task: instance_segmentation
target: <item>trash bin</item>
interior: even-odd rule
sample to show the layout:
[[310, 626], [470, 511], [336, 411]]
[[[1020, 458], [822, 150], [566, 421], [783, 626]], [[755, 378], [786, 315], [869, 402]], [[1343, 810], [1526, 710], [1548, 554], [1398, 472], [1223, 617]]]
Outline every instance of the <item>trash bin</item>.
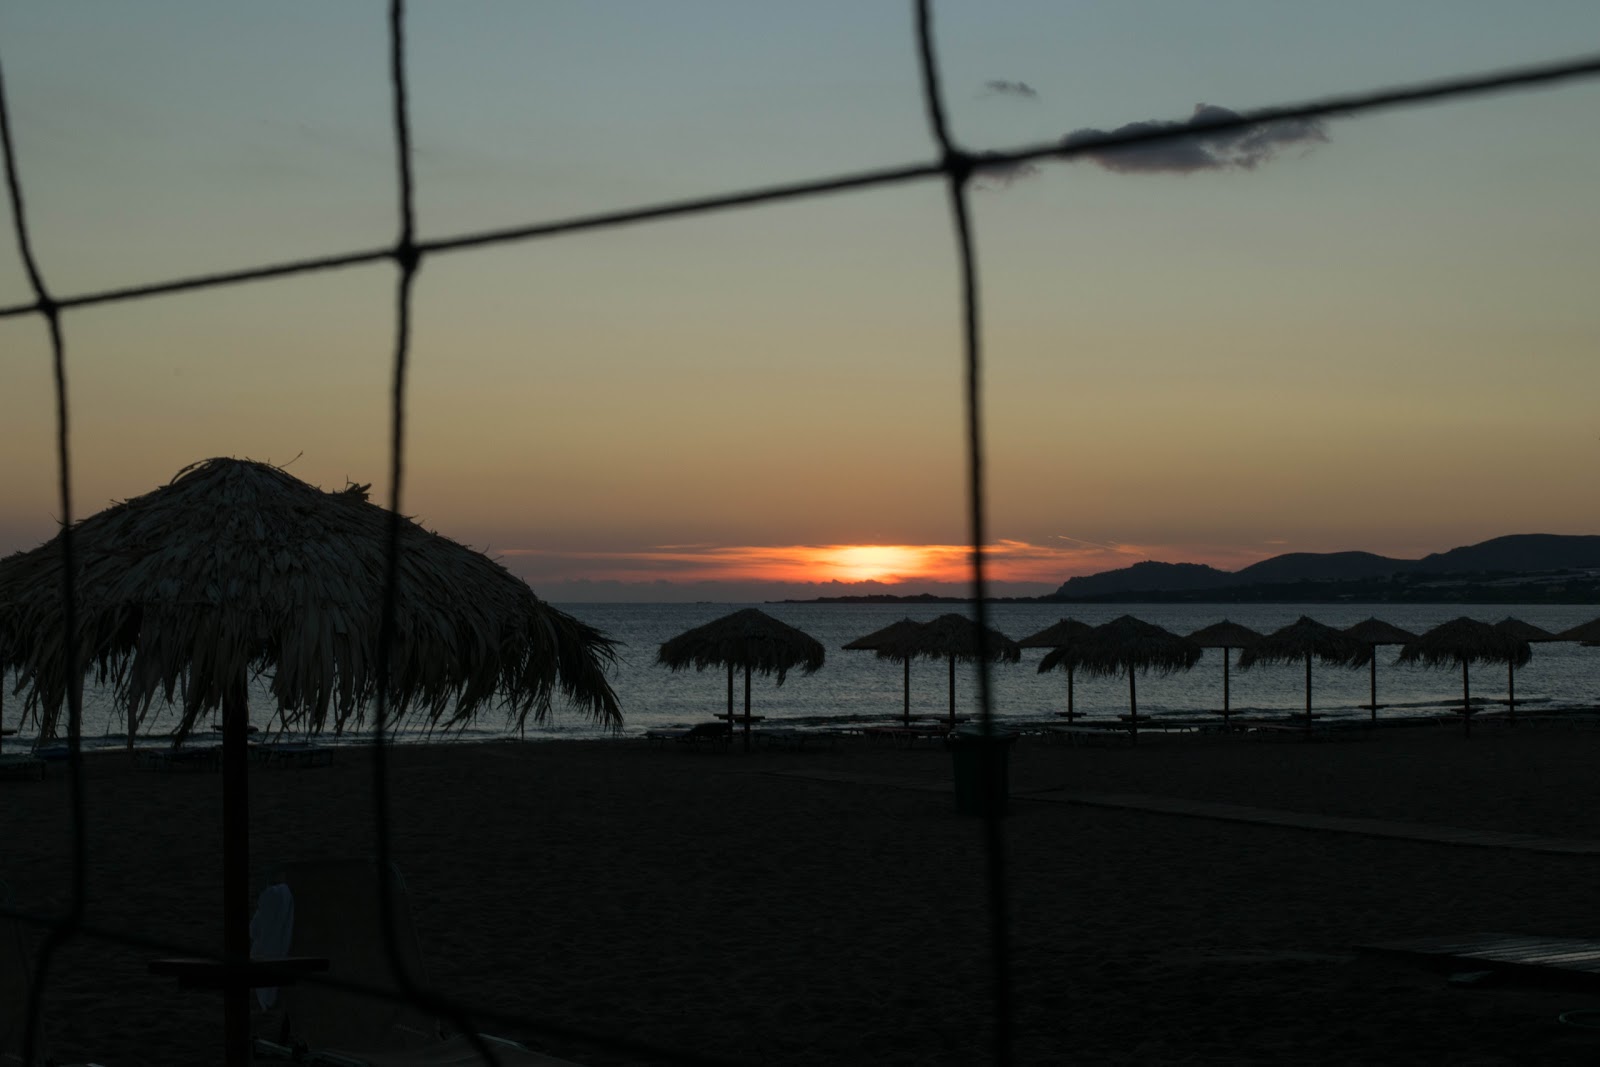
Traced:
[[1008, 770], [1009, 747], [1017, 741], [1018, 734], [997, 730], [986, 737], [981, 726], [965, 725], [950, 734], [946, 742], [953, 758], [953, 772], [957, 809], [963, 813], [981, 815], [1006, 813], [1009, 793]]

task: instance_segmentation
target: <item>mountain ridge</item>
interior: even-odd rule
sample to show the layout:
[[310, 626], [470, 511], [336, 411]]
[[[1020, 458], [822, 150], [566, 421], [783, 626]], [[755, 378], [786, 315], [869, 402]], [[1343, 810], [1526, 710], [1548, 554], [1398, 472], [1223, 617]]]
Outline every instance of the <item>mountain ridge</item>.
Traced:
[[1600, 569], [1600, 535], [1514, 534], [1409, 560], [1356, 551], [1325, 553], [1285, 553], [1230, 572], [1202, 564], [1143, 561], [1125, 568], [1067, 579], [1051, 598], [1071, 600], [1137, 593], [1172, 593], [1268, 584], [1281, 585], [1303, 582], [1365, 581], [1403, 575], [1482, 573], [1533, 573], [1577, 569]]

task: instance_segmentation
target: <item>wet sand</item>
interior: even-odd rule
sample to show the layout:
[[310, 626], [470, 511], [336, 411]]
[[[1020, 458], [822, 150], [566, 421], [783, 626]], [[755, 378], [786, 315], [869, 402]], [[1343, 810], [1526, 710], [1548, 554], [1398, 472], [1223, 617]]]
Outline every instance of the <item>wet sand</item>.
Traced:
[[[407, 747], [393, 753], [394, 857], [406, 878], [431, 983], [473, 1004], [595, 1038], [499, 1021], [485, 1028], [588, 1065], [668, 1062], [606, 1045], [606, 1035], [741, 1063], [992, 1063], [994, 1007], [982, 822], [954, 810], [949, 753], [857, 739], [831, 749], [714, 752], [638, 742]], [[1445, 845], [1060, 803], [1072, 793], [1127, 793], [1600, 840], [1600, 730], [1523, 728], [1380, 731], [1365, 740], [1323, 743], [1150, 736], [1135, 749], [1078, 749], [1024, 737], [1012, 754], [1013, 807], [1004, 827], [1016, 1063], [1592, 1063], [1600, 1056], [1600, 1033], [1557, 1023], [1562, 1011], [1600, 1007], [1596, 992], [1515, 984], [1462, 988], [1418, 966], [1354, 953], [1357, 944], [1486, 930], [1574, 937], [1600, 937], [1600, 858]], [[214, 946], [220, 905], [220, 776], [142, 772], [114, 753], [89, 761], [89, 920], [96, 926], [199, 949]], [[219, 1000], [147, 974], [151, 953], [80, 938], [61, 954], [46, 987], [46, 1027], [56, 1055], [125, 1064], [218, 1064]], [[347, 749], [332, 768], [257, 770], [252, 779], [255, 862], [372, 854], [371, 756]], [[9, 822], [4, 877], [24, 907], [60, 907], [69, 886], [67, 791], [58, 773], [45, 781], [0, 783]]]

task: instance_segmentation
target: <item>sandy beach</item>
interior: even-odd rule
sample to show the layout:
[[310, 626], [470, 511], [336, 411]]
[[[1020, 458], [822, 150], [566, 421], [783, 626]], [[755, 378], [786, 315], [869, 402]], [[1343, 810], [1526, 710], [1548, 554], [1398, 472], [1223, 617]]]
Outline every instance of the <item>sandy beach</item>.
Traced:
[[[835, 748], [717, 752], [633, 741], [407, 747], [393, 752], [394, 857], [406, 877], [431, 983], [460, 999], [596, 1038], [499, 1025], [490, 1028], [586, 1065], [664, 1062], [599, 1041], [608, 1034], [735, 1063], [992, 1063], [992, 995], [982, 821], [955, 811], [949, 753], [853, 738]], [[1515, 729], [1403, 729], [1335, 743], [1151, 736], [1136, 748], [1078, 749], [1025, 737], [1012, 752], [1013, 810], [1004, 823], [1018, 1063], [1592, 1063], [1600, 1053], [1600, 1033], [1558, 1023], [1560, 1012], [1600, 1007], [1596, 992], [1509, 982], [1464, 988], [1417, 965], [1355, 953], [1361, 943], [1481, 931], [1600, 937], [1593, 893], [1600, 857], [1434, 843], [1083, 805], [1072, 796], [1124, 794], [1595, 840], [1600, 730], [1522, 726]], [[215, 945], [219, 908], [220, 776], [137, 771], [120, 752], [88, 761], [91, 923], [196, 949]], [[217, 1064], [222, 1015], [216, 998], [147, 974], [149, 954], [80, 938], [61, 954], [45, 998], [46, 1026], [55, 1054], [117, 1064]], [[257, 770], [252, 780], [255, 867], [281, 860], [372, 855], [371, 755], [346, 749], [332, 768]], [[65, 775], [3, 784], [10, 828], [3, 875], [23, 907], [58, 907], [69, 884]]]

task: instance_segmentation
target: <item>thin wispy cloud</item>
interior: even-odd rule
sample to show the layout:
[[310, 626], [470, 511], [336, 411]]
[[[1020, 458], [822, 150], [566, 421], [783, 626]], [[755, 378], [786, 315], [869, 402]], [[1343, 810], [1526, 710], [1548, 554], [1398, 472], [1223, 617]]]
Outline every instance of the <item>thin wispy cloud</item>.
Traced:
[[1027, 99], [1037, 99], [1039, 95], [1037, 91], [1026, 82], [996, 79], [985, 81], [983, 96], [992, 96], [999, 95]]
[[1109, 131], [1086, 127], [1069, 132], [1060, 142], [1064, 148], [1081, 148], [1109, 137], [1135, 136], [1166, 131], [1189, 131], [1189, 135], [1149, 143], [1087, 150], [1076, 157], [1117, 173], [1168, 173], [1187, 174], [1201, 171], [1252, 170], [1275, 157], [1282, 150], [1293, 147], [1310, 148], [1329, 140], [1322, 122], [1315, 120], [1284, 120], [1216, 130], [1207, 128], [1241, 119], [1240, 114], [1227, 108], [1201, 103], [1186, 121], [1151, 120], [1126, 124]]

